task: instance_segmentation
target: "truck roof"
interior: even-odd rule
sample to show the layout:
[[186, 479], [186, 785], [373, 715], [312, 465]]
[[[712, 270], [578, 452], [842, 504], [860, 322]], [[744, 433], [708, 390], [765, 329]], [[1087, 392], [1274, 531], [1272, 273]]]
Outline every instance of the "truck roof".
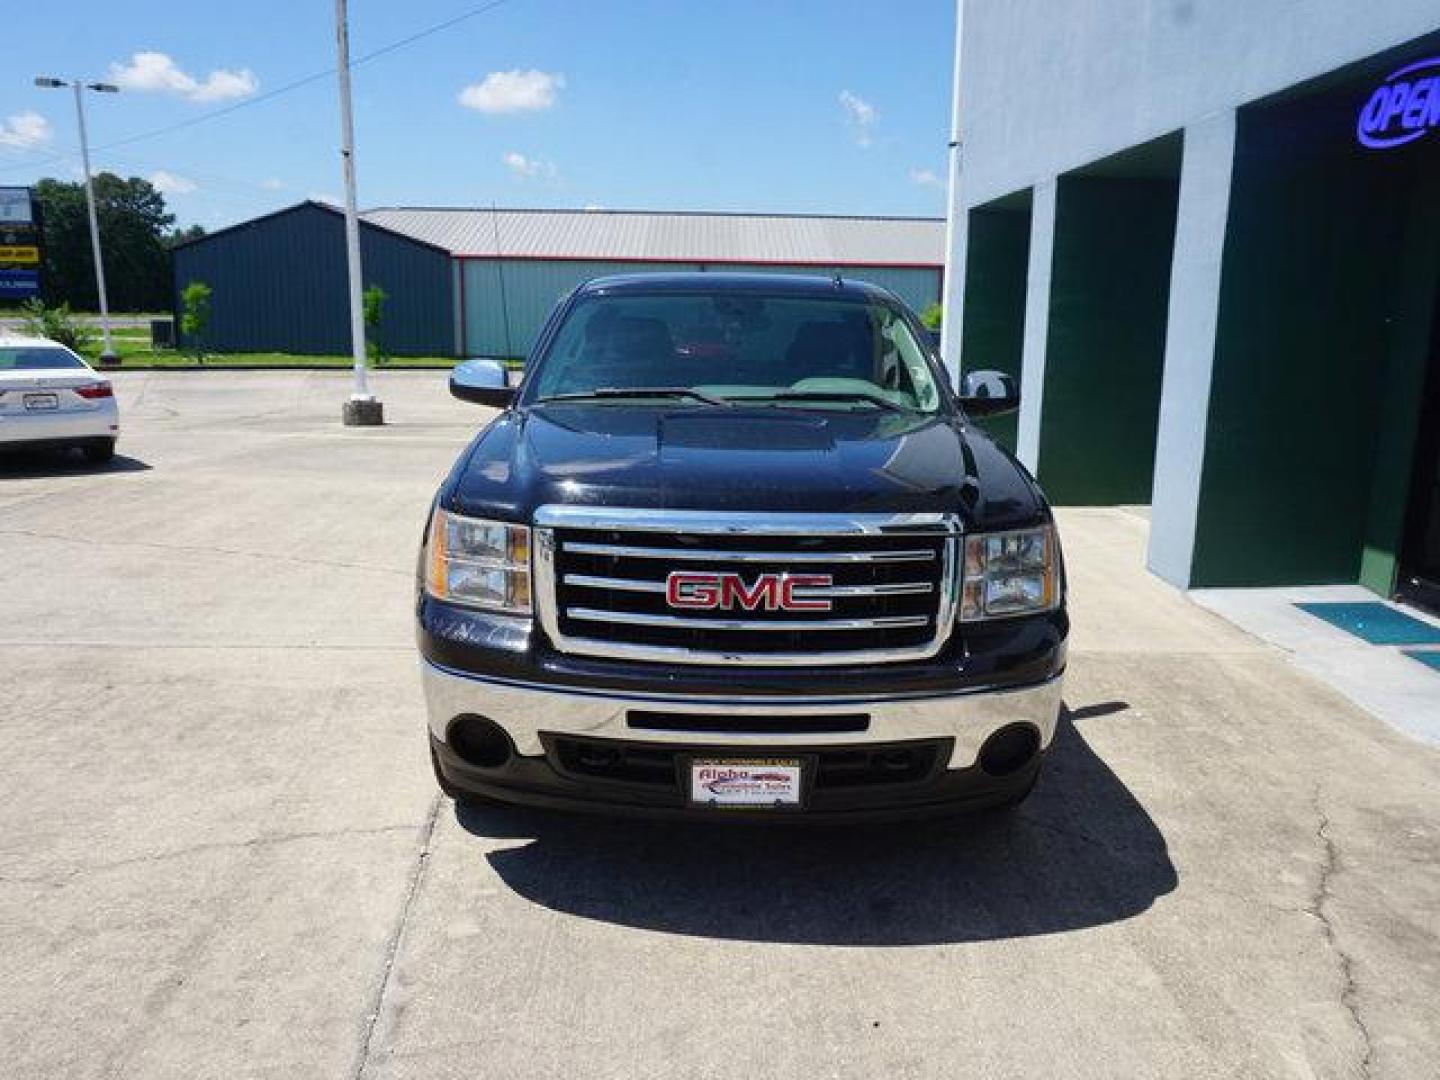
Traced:
[[681, 292], [761, 292], [772, 295], [822, 296], [866, 300], [890, 296], [886, 291], [865, 281], [841, 277], [840, 275], [726, 272], [660, 272], [613, 275], [589, 280], [576, 291], [581, 295], [622, 293]]

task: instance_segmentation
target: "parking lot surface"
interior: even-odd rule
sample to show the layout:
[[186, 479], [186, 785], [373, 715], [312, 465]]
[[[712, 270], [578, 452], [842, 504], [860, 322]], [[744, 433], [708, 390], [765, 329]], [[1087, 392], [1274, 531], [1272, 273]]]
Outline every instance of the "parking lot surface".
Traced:
[[410, 614], [416, 546], [432, 490], [487, 413], [447, 398], [442, 373], [381, 373], [375, 381], [392, 423], [380, 430], [339, 427], [344, 375], [323, 373], [118, 374], [124, 432], [118, 460], [104, 469], [47, 458], [0, 459], [0, 954], [0, 1075], [26, 1078], [925, 1077], [1440, 1077], [1440, 752], [1392, 731], [1258, 642], [1143, 572], [1146, 521], [1122, 510], [1061, 511], [1075, 622], [1065, 719], [1040, 789], [1019, 813], [940, 823], [841, 830], [676, 826], [560, 817], [519, 810], [456, 811], [432, 787]]

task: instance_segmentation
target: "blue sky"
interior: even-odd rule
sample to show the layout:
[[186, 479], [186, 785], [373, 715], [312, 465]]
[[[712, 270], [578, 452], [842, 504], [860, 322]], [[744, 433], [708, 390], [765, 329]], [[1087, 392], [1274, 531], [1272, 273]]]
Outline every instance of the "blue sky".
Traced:
[[[767, 0], [509, 0], [492, 10], [357, 67], [354, 75], [360, 205], [477, 205], [787, 211], [825, 213], [943, 214], [954, 0]], [[340, 189], [334, 74], [270, 99], [264, 94], [333, 66], [333, 7], [318, 0], [180, 4], [172, 0], [129, 0], [122, 4], [21, 4], [5, 16], [11, 61], [0, 79], [0, 184], [25, 184], [45, 175], [78, 178], [77, 138], [70, 92], [34, 88], [33, 74], [78, 75], [122, 81], [123, 93], [88, 97], [94, 166], [159, 182], [180, 221], [213, 228], [312, 196], [334, 196]], [[482, 0], [351, 0], [352, 54], [358, 57], [479, 6]], [[249, 101], [228, 115], [105, 150], [111, 144]]]

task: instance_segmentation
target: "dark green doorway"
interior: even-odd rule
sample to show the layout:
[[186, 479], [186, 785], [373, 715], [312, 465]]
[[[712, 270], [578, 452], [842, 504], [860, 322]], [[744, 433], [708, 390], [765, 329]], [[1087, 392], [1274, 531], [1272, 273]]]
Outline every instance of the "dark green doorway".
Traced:
[[1059, 177], [1036, 475], [1052, 502], [1070, 505], [1149, 504], [1153, 483], [1182, 151], [1182, 135], [1174, 133]]
[[[961, 312], [961, 371], [997, 370], [1013, 376], [1023, 395], [1027, 391], [1021, 383], [1028, 261], [1032, 214], [1032, 193], [1028, 188], [969, 211], [964, 306]], [[1017, 444], [1017, 417], [1014, 413], [977, 421], [1000, 443], [1013, 452]]]
[[1425, 391], [1422, 400], [1415, 460], [1412, 472], [1412, 489], [1401, 551], [1399, 592], [1402, 597], [1432, 611], [1440, 612], [1440, 286], [1437, 286]]

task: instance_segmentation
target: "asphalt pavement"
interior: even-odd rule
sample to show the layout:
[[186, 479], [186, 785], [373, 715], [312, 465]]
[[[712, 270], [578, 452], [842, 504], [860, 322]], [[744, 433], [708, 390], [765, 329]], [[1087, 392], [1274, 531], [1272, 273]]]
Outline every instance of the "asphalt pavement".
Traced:
[[457, 811], [432, 787], [411, 619], [414, 559], [429, 498], [457, 452], [488, 414], [446, 397], [443, 373], [379, 373], [375, 382], [391, 422], [382, 429], [342, 429], [343, 373], [117, 373], [124, 436], [108, 468], [44, 457], [0, 460], [0, 869], [0, 1075], [21, 1078], [262, 1078], [1001, 1077], [1440, 1077], [1440, 752], [1388, 728], [1263, 644], [1144, 573], [1145, 519], [1119, 509], [1062, 512], [1075, 624], [1065, 717], [1041, 787], [1020, 812], [923, 825], [799, 830], [622, 823], [511, 810]]

